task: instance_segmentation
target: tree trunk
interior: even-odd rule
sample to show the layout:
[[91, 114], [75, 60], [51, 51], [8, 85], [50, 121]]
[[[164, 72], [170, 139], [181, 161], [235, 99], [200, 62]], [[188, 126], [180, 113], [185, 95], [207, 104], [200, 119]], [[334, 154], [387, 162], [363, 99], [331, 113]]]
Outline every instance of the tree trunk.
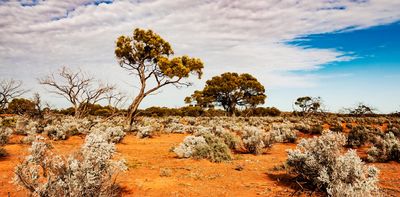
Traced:
[[132, 128], [133, 123], [137, 114], [137, 112], [139, 105], [143, 99], [144, 98], [144, 94], [139, 94], [134, 100], [132, 104], [130, 106], [128, 112], [127, 118], [127, 122], [129, 125], [129, 130], [133, 129]]
[[75, 114], [74, 115], [75, 118], [79, 118], [80, 116], [79, 107], [80, 106], [76, 105], [74, 107]]

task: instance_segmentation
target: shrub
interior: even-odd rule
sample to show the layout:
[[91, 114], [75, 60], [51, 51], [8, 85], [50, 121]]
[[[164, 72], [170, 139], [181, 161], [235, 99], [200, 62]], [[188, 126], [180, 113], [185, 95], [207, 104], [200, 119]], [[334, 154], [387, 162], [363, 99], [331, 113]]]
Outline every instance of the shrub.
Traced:
[[387, 131], [388, 133], [391, 132], [397, 137], [400, 138], [400, 125], [389, 125]]
[[1, 122], [1, 126], [4, 127], [8, 127], [12, 128], [16, 126], [16, 123], [17, 119], [13, 117], [6, 117], [2, 119]]
[[44, 132], [48, 134], [47, 135], [50, 139], [55, 140], [65, 140], [69, 138], [71, 134], [69, 131], [64, 129], [58, 125], [49, 125], [44, 128]]
[[21, 98], [14, 98], [8, 105], [8, 110], [7, 108], [8, 113], [22, 115], [26, 114], [28, 115], [32, 115], [36, 113], [35, 104], [33, 101], [27, 99]]
[[12, 130], [10, 128], [6, 128], [2, 127], [1, 129], [0, 127], [0, 158], [6, 156], [7, 154], [6, 150], [2, 147], [8, 143], [9, 137], [12, 133]]
[[267, 135], [260, 129], [256, 127], [246, 127], [243, 132], [242, 137], [243, 144], [247, 152], [255, 154], [262, 154], [263, 150], [265, 147], [269, 147], [272, 143], [270, 143], [271, 141]]
[[6, 128], [2, 127], [1, 129], [0, 127], [0, 146], [2, 146], [8, 143], [9, 137], [12, 133], [12, 129], [8, 128]]
[[237, 135], [221, 127], [213, 127], [212, 132], [213, 133], [217, 136], [220, 137], [229, 148], [235, 150], [239, 148], [240, 144], [240, 140]]
[[95, 133], [93, 134], [101, 135], [105, 136], [108, 142], [117, 143], [121, 142], [125, 136], [126, 134], [124, 131], [122, 126], [115, 126], [114, 124], [107, 122], [99, 124], [98, 124], [94, 126], [90, 129], [90, 133]]
[[367, 152], [368, 156], [368, 160], [375, 162], [376, 161], [382, 162], [391, 161], [395, 161], [400, 162], [400, 141], [393, 133], [389, 132], [383, 138], [379, 137], [374, 145]]
[[209, 132], [207, 133], [203, 133], [199, 136], [187, 136], [181, 144], [177, 147], [173, 149], [179, 158], [187, 158], [192, 157], [196, 159], [207, 159], [213, 162], [220, 162], [229, 160], [233, 159], [228, 146], [224, 143], [223, 139], [220, 138]]
[[311, 127], [310, 134], [322, 134], [323, 130], [323, 126], [321, 125], [314, 125], [312, 126]]
[[204, 135], [203, 136], [207, 144], [207, 146], [195, 146], [195, 150], [192, 156], [196, 159], [207, 159], [211, 161], [212, 162], [219, 162], [232, 160], [232, 156], [229, 147], [224, 143], [223, 139], [219, 138], [213, 134], [209, 133]]
[[15, 174], [14, 183], [28, 190], [34, 196], [118, 196], [119, 192], [115, 179], [118, 172], [126, 170], [126, 167], [123, 161], [113, 161], [111, 159], [115, 152], [115, 144], [107, 142], [105, 136], [93, 134], [89, 134], [86, 138], [84, 144], [77, 154], [70, 155], [67, 159], [51, 152], [51, 146], [45, 142], [40, 138], [33, 142], [30, 151], [31, 155], [27, 157], [23, 162], [16, 167]]
[[176, 155], [180, 158], [188, 158], [193, 156], [196, 149], [195, 147], [202, 146], [207, 146], [207, 144], [203, 136], [187, 136], [180, 145], [174, 148], [173, 150]]
[[140, 138], [152, 138], [154, 135], [154, 128], [151, 126], [143, 126], [145, 127], [139, 126], [137, 129], [137, 137]]
[[359, 147], [369, 142], [373, 142], [377, 139], [375, 138], [381, 135], [381, 132], [379, 131], [374, 130], [373, 128], [369, 128], [364, 126], [356, 126], [352, 128], [348, 136], [347, 141], [347, 145], [350, 146], [355, 147]]
[[374, 166], [367, 167], [356, 154], [356, 152], [352, 150], [343, 155], [341, 155], [342, 146], [346, 143], [346, 139], [344, 135], [329, 131], [321, 136], [310, 139], [304, 139], [298, 144], [297, 149], [288, 151], [288, 155], [287, 164], [289, 168], [289, 172], [295, 174], [301, 179], [305, 181], [311, 186], [326, 192], [330, 196], [356, 196], [369, 195], [373, 192], [377, 192], [378, 188], [376, 184], [378, 180], [378, 171]]
[[251, 108], [244, 110], [241, 112], [241, 116], [279, 116], [281, 113], [282, 112], [278, 109], [274, 107], [259, 107], [255, 108]]
[[293, 143], [296, 141], [297, 137], [296, 132], [289, 127], [288, 125], [282, 124], [275, 124], [272, 126], [272, 130], [270, 132], [271, 138], [272, 138], [274, 142], [281, 142], [279, 143], [288, 142]]

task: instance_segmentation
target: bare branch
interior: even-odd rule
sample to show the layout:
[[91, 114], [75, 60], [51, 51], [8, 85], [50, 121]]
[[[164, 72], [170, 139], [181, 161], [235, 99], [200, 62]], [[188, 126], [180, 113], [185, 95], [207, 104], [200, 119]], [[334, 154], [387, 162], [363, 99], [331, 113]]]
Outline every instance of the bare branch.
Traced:
[[8, 103], [14, 98], [15, 98], [19, 97], [27, 92], [29, 92], [28, 91], [21, 88], [22, 86], [22, 81], [20, 81], [12, 79], [7, 79], [9, 80], [4, 80], [0, 81], [0, 110], [4, 110], [7, 106]]
[[86, 104], [94, 104], [106, 98], [106, 94], [116, 88], [112, 85], [107, 84], [103, 85], [100, 81], [98, 87], [94, 87], [94, 78], [90, 76], [85, 75], [81, 70], [75, 72], [71, 70], [66, 67], [62, 67], [57, 74], [57, 79], [52, 73], [44, 78], [38, 80], [40, 84], [49, 86], [54, 90], [49, 90], [50, 93], [52, 93], [63, 96], [65, 98], [74, 106], [75, 110], [75, 116], [78, 117], [84, 113], [84, 109], [79, 109], [81, 105]]

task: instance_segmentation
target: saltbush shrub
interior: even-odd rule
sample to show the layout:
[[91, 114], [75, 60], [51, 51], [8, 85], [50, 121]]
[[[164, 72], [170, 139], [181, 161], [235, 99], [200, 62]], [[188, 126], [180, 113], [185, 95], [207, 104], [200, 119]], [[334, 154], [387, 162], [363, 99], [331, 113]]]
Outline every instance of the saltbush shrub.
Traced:
[[0, 130], [0, 158], [6, 156], [7, 154], [6, 150], [2, 147], [8, 143], [9, 137], [12, 133], [12, 129], [3, 127], [1, 127]]
[[242, 138], [243, 144], [248, 153], [252, 153], [257, 155], [263, 153], [263, 149], [272, 145], [272, 140], [271, 140], [269, 135], [268, 135], [262, 130], [256, 127], [245, 127], [242, 134]]
[[354, 147], [359, 147], [369, 142], [373, 142], [377, 140], [376, 139], [377, 137], [382, 135], [382, 132], [379, 131], [371, 127], [360, 126], [356, 126], [354, 127], [353, 127], [348, 135], [347, 142], [347, 146]]
[[21, 163], [15, 169], [14, 183], [28, 191], [33, 196], [88, 196], [118, 196], [120, 191], [115, 180], [117, 172], [127, 170], [123, 160], [117, 161], [112, 160], [115, 150], [115, 145], [108, 142], [104, 136], [95, 134], [89, 134], [86, 138], [84, 143], [79, 152], [66, 158], [62, 156], [54, 154], [51, 150], [51, 146], [44, 141], [43, 138], [38, 137], [32, 144], [32, 146], [29, 150], [31, 154]]
[[187, 136], [181, 144], [173, 149], [179, 158], [187, 158], [191, 157], [197, 159], [207, 159], [213, 162], [219, 162], [231, 160], [232, 156], [230, 150], [228, 146], [225, 142], [223, 138], [217, 136], [213, 133], [209, 132], [196, 133], [197, 136]]
[[395, 161], [400, 162], [400, 141], [393, 133], [389, 132], [390, 133], [386, 133], [384, 137], [379, 137], [374, 144], [367, 152], [368, 156], [368, 160], [372, 161], [373, 162], [380, 162]]
[[286, 142], [293, 143], [296, 141], [297, 137], [297, 136], [296, 132], [292, 129], [291, 129], [289, 125], [285, 124], [274, 124], [273, 123], [272, 128], [270, 131], [270, 135], [274, 142], [278, 142], [281, 143]]
[[287, 163], [290, 173], [295, 175], [299, 178], [315, 188], [325, 192], [330, 196], [370, 196], [374, 192], [378, 192], [378, 188], [377, 184], [378, 180], [378, 170], [372, 166], [366, 166], [357, 155], [355, 151], [351, 150], [345, 154], [341, 154], [342, 147], [346, 142], [346, 138], [343, 134], [335, 133], [330, 130], [319, 137], [315, 137], [311, 139], [303, 139], [298, 145], [296, 149], [288, 151], [288, 156]]
[[126, 134], [124, 131], [122, 126], [115, 125], [109, 122], [104, 122], [94, 126], [90, 129], [90, 133], [94, 133], [98, 135], [102, 135], [105, 136], [108, 142], [117, 143], [121, 142], [125, 136]]

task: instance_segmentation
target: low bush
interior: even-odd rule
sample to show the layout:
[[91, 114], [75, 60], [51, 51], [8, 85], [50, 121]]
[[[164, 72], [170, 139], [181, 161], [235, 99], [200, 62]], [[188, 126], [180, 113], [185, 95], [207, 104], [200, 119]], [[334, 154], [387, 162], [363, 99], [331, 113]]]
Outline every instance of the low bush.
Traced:
[[353, 127], [348, 135], [347, 142], [347, 146], [354, 147], [359, 147], [369, 142], [374, 142], [378, 136], [380, 136], [383, 134], [379, 131], [377, 131], [377, 130], [370, 127], [360, 126], [356, 126], [354, 127]]
[[119, 196], [120, 192], [119, 188], [115, 180], [118, 172], [126, 170], [126, 166], [122, 160], [113, 162], [112, 158], [115, 152], [115, 145], [108, 142], [104, 136], [95, 134], [90, 134], [86, 137], [85, 142], [78, 153], [71, 155], [67, 158], [54, 154], [51, 150], [51, 146], [44, 141], [43, 138], [38, 137], [32, 144], [32, 146], [29, 150], [31, 154], [21, 163], [15, 169], [14, 183], [28, 191], [33, 196], [102, 196]]
[[151, 138], [153, 137], [155, 133], [155, 129], [151, 126], [139, 126], [138, 128], [137, 126], [137, 131], [136, 136], [139, 138]]
[[207, 159], [211, 161], [212, 162], [219, 162], [232, 160], [232, 156], [229, 147], [225, 144], [224, 140], [218, 137], [211, 133], [210, 133], [203, 135], [203, 136], [207, 145], [205, 146], [195, 146], [195, 150], [192, 156], [196, 159]]
[[341, 134], [329, 131], [319, 137], [315, 137], [311, 139], [302, 139], [295, 150], [289, 150], [288, 155], [287, 164], [289, 168], [289, 173], [296, 175], [298, 179], [306, 182], [311, 187], [325, 192], [330, 196], [368, 196], [378, 192], [378, 188], [377, 184], [378, 180], [378, 171], [375, 167], [371, 166], [368, 167], [363, 163], [354, 150], [350, 150], [345, 154], [341, 154], [342, 147], [346, 142], [346, 137]]
[[274, 142], [284, 143], [285, 142], [293, 143], [296, 141], [297, 137], [295, 130], [291, 129], [288, 125], [284, 124], [273, 124], [272, 128], [270, 131], [270, 135]]
[[255, 155], [261, 154], [263, 153], [263, 149], [271, 146], [273, 142], [272, 141], [270, 136], [268, 135], [262, 130], [256, 127], [246, 127], [243, 132], [241, 137], [242, 137], [243, 144], [248, 153], [257, 154]]
[[231, 160], [232, 156], [229, 148], [227, 144], [225, 143], [223, 138], [221, 138], [210, 132], [205, 132], [200, 134], [196, 134], [199, 136], [187, 136], [181, 144], [173, 149], [179, 158], [187, 158], [191, 157], [197, 159], [207, 159], [213, 162], [219, 162]]
[[98, 135], [104, 135], [106, 138], [108, 142], [117, 143], [121, 142], [125, 136], [126, 134], [124, 131], [122, 126], [117, 126], [113, 124], [108, 122], [103, 122], [105, 123], [101, 123], [94, 126], [90, 129], [90, 133], [94, 133]]
[[203, 146], [207, 146], [207, 144], [203, 136], [187, 136], [180, 145], [174, 148], [173, 150], [176, 155], [180, 158], [189, 158], [193, 156], [195, 151], [196, 151], [196, 147]]
[[9, 137], [12, 133], [12, 129], [8, 128], [1, 127], [0, 130], [0, 158], [6, 156], [7, 154], [6, 150], [2, 147], [8, 143]]
[[400, 141], [393, 133], [389, 132], [383, 138], [379, 137], [374, 144], [367, 152], [368, 156], [368, 160], [369, 160], [373, 162], [380, 162], [395, 161], [400, 162]]

